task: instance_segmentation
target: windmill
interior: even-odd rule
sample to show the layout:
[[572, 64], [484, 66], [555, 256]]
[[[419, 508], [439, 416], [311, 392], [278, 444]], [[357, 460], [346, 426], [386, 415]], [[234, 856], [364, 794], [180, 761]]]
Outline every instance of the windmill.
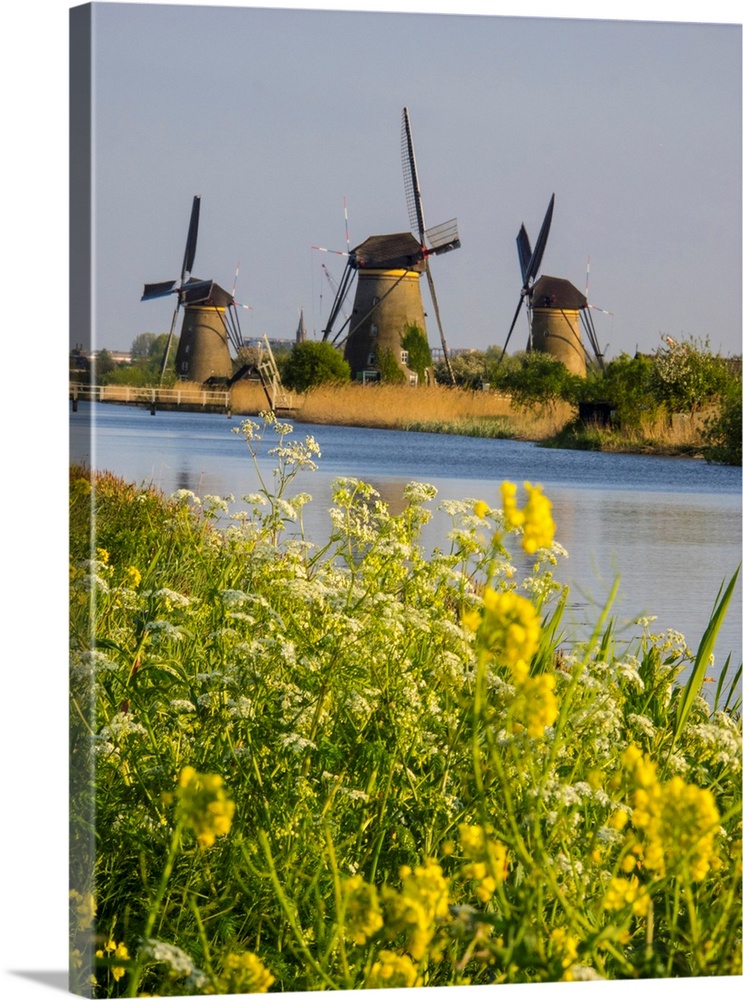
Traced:
[[589, 309], [587, 298], [567, 280], [544, 275], [538, 276], [551, 226], [555, 197], [553, 192], [533, 250], [524, 223], [520, 228], [516, 240], [522, 283], [518, 304], [506, 338], [500, 360], [504, 356], [522, 306], [526, 301], [529, 329], [527, 349], [549, 354], [564, 364], [569, 371], [579, 375], [586, 375], [586, 361], [591, 359], [582, 342], [581, 329], [582, 324], [598, 363], [602, 366], [602, 359]]
[[141, 302], [174, 294], [176, 301], [161, 368], [161, 382], [165, 371], [179, 312], [182, 307], [184, 314], [179, 344], [175, 362], [176, 372], [181, 379], [203, 383], [210, 379], [229, 378], [232, 374], [230, 343], [237, 352], [242, 342], [234, 296], [211, 280], [202, 280], [192, 277], [192, 272], [197, 244], [200, 209], [200, 197], [194, 195], [180, 277], [170, 281], [145, 284]]
[[[402, 122], [403, 173], [411, 225], [418, 235], [406, 232], [372, 236], [359, 245], [345, 252], [346, 264], [322, 337], [343, 349], [353, 377], [358, 379], [379, 378], [383, 355], [389, 352], [411, 381], [416, 377], [407, 366], [407, 357], [401, 343], [407, 329], [416, 326], [426, 335], [425, 315], [420, 288], [420, 276], [426, 273], [445, 358], [453, 383], [453, 378], [441, 322], [438, 302], [428, 262], [428, 257], [445, 253], [460, 246], [457, 223], [455, 219], [426, 231], [408, 111], [405, 107]], [[352, 312], [337, 332], [332, 331], [354, 280], [358, 278]]]

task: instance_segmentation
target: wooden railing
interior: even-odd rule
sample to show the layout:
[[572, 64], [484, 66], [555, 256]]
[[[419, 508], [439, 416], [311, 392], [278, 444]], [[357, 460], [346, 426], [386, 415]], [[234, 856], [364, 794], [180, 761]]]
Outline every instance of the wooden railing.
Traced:
[[153, 406], [164, 404], [171, 406], [199, 406], [220, 407], [226, 409], [230, 407], [230, 390], [202, 390], [194, 388], [138, 387], [114, 385], [89, 385], [84, 383], [70, 382], [70, 399], [74, 404], [79, 400], [85, 401], [129, 403], [134, 405]]

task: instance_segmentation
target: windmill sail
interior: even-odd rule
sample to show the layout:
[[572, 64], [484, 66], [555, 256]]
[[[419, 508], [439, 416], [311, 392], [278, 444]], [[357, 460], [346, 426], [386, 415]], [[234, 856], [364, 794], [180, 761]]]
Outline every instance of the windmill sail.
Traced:
[[533, 282], [539, 270], [544, 253], [551, 225], [555, 197], [553, 193], [543, 220], [537, 240], [532, 252], [527, 234], [523, 222], [516, 239], [518, 256], [522, 277], [522, 287], [519, 300], [498, 362], [502, 361], [515, 326], [524, 300], [527, 299], [529, 304], [531, 300]]
[[451, 384], [455, 386], [456, 382], [449, 356], [428, 256], [432, 254], [447, 252], [460, 246], [456, 219], [426, 231], [418, 173], [408, 110], [406, 106], [403, 111], [401, 140], [404, 186], [411, 226], [418, 236], [423, 254], [426, 273], [444, 357]]

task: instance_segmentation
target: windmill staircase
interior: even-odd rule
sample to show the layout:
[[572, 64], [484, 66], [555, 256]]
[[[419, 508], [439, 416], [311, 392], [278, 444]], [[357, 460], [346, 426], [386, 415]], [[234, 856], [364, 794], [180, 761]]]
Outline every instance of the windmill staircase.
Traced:
[[263, 334], [263, 340], [264, 353], [261, 360], [256, 367], [260, 380], [268, 401], [270, 409], [275, 413], [295, 409], [292, 394], [287, 392], [283, 385], [267, 335]]

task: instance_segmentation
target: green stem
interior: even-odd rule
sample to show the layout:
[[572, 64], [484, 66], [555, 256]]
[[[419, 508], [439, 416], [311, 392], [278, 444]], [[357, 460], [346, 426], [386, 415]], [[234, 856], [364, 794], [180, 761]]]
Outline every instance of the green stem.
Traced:
[[[150, 906], [142, 935], [143, 946], [147, 943], [151, 936], [162, 902], [173, 867], [180, 848], [182, 824], [179, 822], [176, 826], [173, 833], [166, 862], [162, 872], [159, 885], [154, 899]], [[144, 964], [142, 960], [138, 957], [132, 970], [127, 989], [126, 996], [131, 998], [136, 996]]]
[[258, 830], [257, 835], [265, 856], [269, 871], [269, 875], [280, 905], [292, 933], [302, 954], [310, 966], [321, 978], [324, 984], [333, 989], [338, 989], [339, 985], [327, 974], [317, 962], [307, 945], [294, 913], [280, 883], [266, 834], [263, 830]]

